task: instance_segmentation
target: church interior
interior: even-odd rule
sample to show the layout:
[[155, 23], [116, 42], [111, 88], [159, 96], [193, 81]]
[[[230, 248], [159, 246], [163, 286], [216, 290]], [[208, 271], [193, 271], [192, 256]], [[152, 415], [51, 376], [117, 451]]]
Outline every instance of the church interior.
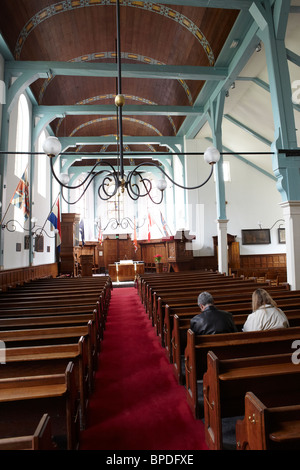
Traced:
[[[122, 451], [156, 451], [249, 450], [299, 449], [300, 440], [299, 362], [300, 328], [300, 101], [299, 0], [13, 0], [2, 0], [0, 22], [0, 325], [0, 450], [116, 450], [122, 463]], [[200, 336], [190, 329], [190, 318], [199, 314], [198, 293], [210, 291], [218, 309], [231, 313], [237, 331]], [[252, 294], [257, 288], [266, 290], [288, 319], [288, 328], [266, 327], [254, 332], [242, 331], [248, 315], [253, 311]]]

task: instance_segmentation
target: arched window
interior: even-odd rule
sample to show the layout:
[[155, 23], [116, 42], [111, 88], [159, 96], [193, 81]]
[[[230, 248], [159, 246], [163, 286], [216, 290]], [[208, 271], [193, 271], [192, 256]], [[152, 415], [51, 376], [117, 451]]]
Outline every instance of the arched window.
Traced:
[[[18, 114], [17, 121], [16, 144], [16, 152], [29, 152], [30, 136], [30, 116], [28, 104], [27, 99], [23, 93], [18, 100]], [[28, 154], [21, 154], [15, 156], [15, 176], [21, 177], [28, 163]]]
[[[19, 99], [18, 104], [17, 126], [16, 133], [16, 152], [28, 152], [30, 143], [30, 115], [28, 103], [26, 98], [24, 94], [22, 94]], [[18, 178], [22, 177], [28, 165], [29, 158], [27, 153], [15, 155], [15, 174]], [[22, 227], [24, 226], [24, 216], [23, 207], [19, 208], [16, 204], [14, 207], [14, 219], [20, 223], [15, 225], [18, 231], [23, 231]], [[29, 173], [27, 168], [27, 178]]]
[[[47, 156], [45, 155], [38, 155], [38, 167], [37, 171], [38, 179], [37, 183], [38, 185], [38, 193], [45, 198], [46, 198], [46, 193], [47, 183], [46, 185], [47, 177]], [[42, 146], [46, 138], [46, 134], [44, 130], [40, 135], [38, 141], [38, 153], [42, 153], [43, 152], [43, 148]]]

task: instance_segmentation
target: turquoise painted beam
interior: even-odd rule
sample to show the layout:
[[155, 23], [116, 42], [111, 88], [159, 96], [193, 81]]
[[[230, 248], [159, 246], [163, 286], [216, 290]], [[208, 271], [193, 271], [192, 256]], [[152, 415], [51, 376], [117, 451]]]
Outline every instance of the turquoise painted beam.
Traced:
[[[47, 78], [47, 72], [41, 72], [28, 70], [24, 70], [18, 77], [14, 82], [8, 89], [6, 94], [7, 108], [9, 114], [12, 110], [20, 95], [33, 83], [40, 78]], [[7, 64], [12, 62], [6, 62]], [[5, 71], [8, 73], [10, 71]]]
[[291, 160], [284, 155], [278, 153], [278, 149], [297, 149], [297, 141], [296, 130], [292, 98], [291, 83], [288, 65], [287, 51], [285, 45], [285, 33], [289, 16], [290, 0], [276, 0], [273, 7], [267, 2], [265, 2], [263, 12], [269, 26], [259, 31], [259, 37], [264, 42], [269, 79], [275, 132], [272, 148], [274, 155], [272, 160], [274, 173], [277, 179], [277, 188], [281, 196], [283, 201], [292, 200], [300, 200], [299, 173], [299, 164], [300, 158], [294, 157], [296, 160]]
[[[85, 137], [78, 136], [74, 137], [68, 137], [60, 138], [60, 143], [61, 141], [63, 151], [71, 147], [75, 147], [78, 145], [95, 145], [112, 144], [116, 144], [116, 138], [113, 136], [97, 136]], [[182, 145], [183, 141], [182, 137], [174, 137], [152, 136], [124, 136], [123, 140], [124, 144], [156, 144], [168, 146], [171, 145]]]
[[[241, 155], [237, 154], [238, 153], [233, 152], [233, 150], [225, 146], [223, 146], [223, 151], [228, 153], [232, 153], [231, 157], [235, 158], [248, 165], [274, 181], [276, 181], [277, 180], [275, 176], [265, 170], [252, 162]], [[211, 138], [207, 137], [206, 136], [206, 140], [212, 143], [213, 142]]]
[[8, 46], [1, 33], [0, 34], [0, 53], [4, 59], [5, 60], [14, 60], [13, 55], [10, 50]]
[[300, 56], [294, 52], [288, 49], [286, 49], [287, 59], [293, 63], [298, 66], [300, 66]]
[[[46, 116], [42, 116], [34, 127], [32, 133], [32, 140], [34, 145], [37, 141], [41, 133], [55, 118], [64, 117], [64, 115], [62, 114], [58, 114], [54, 116], [52, 116], [49, 114], [44, 115]], [[49, 132], [51, 136], [53, 134], [53, 130], [51, 133]]]
[[[39, 117], [43, 117], [47, 116], [53, 119], [57, 117], [61, 117], [67, 115], [116, 115], [116, 105], [71, 105], [67, 106], [60, 105], [62, 106], [34, 106], [33, 109], [34, 116]], [[125, 105], [122, 109], [122, 115], [149, 115], [172, 116], [199, 115], [203, 111], [201, 107], [187, 106], [170, 106], [148, 105]]]
[[[263, 80], [256, 77], [237, 77], [236, 81], [251, 81], [262, 88], [269, 93], [270, 93], [270, 88], [269, 84], [264, 81]], [[298, 112], [300, 112], [300, 105], [297, 104], [293, 102], [292, 104], [294, 109]]]
[[224, 118], [253, 136], [255, 138], [259, 140], [265, 144], [270, 147], [272, 143], [272, 142], [267, 139], [260, 134], [259, 134], [248, 126], [242, 123], [238, 120], [227, 114], [224, 114]]
[[290, 11], [291, 1], [283, 0], [277, 0], [274, 2], [273, 13], [273, 20], [275, 32], [276, 39], [281, 41], [285, 40], [288, 19]]
[[228, 74], [225, 80], [221, 80], [217, 83], [212, 85], [211, 82], [206, 82], [195, 102], [195, 106], [203, 106], [203, 114], [197, 117], [188, 116], [179, 130], [177, 134], [179, 136], [184, 136], [188, 139], [193, 139], [208, 120], [208, 113], [210, 104], [210, 100], [214, 100], [222, 90], [227, 90], [231, 84], [238, 76], [254, 52], [258, 41], [258, 26], [254, 21], [246, 26], [247, 24], [244, 17], [242, 19], [243, 23], [247, 31], [244, 37], [228, 67]]
[[[223, 148], [222, 139], [222, 124], [224, 108], [225, 96], [225, 92], [223, 89], [215, 99], [211, 101], [208, 115], [209, 115], [208, 120], [212, 131], [213, 139], [213, 144], [221, 153]], [[217, 214], [217, 220], [227, 220], [226, 211], [226, 205], [225, 188], [223, 170], [223, 159], [222, 154], [219, 161], [216, 165], [215, 171], [216, 181], [215, 188], [216, 192]]]
[[271, 97], [275, 130], [276, 135], [275, 138], [278, 148], [293, 148], [297, 147], [297, 141], [295, 127], [295, 123], [291, 95], [291, 82], [288, 67], [286, 50], [284, 42], [285, 33], [289, 14], [289, 9], [290, 1], [276, 0], [273, 10], [270, 5], [266, 2], [265, 6], [260, 13], [264, 14], [268, 27], [259, 31], [259, 37], [263, 40], [266, 51], [266, 59], [269, 77]]
[[[75, 76], [98, 77], [117, 77], [118, 72], [116, 63], [71, 62], [43, 61], [7, 61], [5, 65], [7, 72], [14, 76], [21, 76], [24, 72], [33, 76], [37, 74], [46, 77], [50, 74], [60, 76]], [[124, 63], [122, 66], [122, 77], [127, 78], [134, 78], [167, 79], [200, 80], [214, 80], [218, 81], [226, 78], [227, 74], [227, 67], [193, 66], [161, 65], [154, 64]]]
[[151, 3], [158, 4], [162, 4], [180, 6], [188, 6], [204, 8], [212, 8], [231, 9], [235, 9], [240, 10], [244, 9], [248, 10], [254, 0], [229, 0], [231, 1], [225, 0], [151, 0]]

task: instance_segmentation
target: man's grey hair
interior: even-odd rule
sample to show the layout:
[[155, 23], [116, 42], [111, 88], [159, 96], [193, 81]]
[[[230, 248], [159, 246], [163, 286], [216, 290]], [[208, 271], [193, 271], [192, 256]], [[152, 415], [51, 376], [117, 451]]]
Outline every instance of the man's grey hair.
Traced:
[[214, 300], [212, 295], [208, 292], [203, 292], [199, 294], [198, 299], [198, 306], [203, 305], [205, 306], [209, 304], [214, 304]]

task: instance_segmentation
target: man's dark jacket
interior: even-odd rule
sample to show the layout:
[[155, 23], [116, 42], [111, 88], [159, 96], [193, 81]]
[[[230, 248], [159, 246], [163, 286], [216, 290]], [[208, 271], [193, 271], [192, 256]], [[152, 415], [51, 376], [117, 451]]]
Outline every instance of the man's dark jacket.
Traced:
[[232, 314], [228, 312], [217, 309], [214, 305], [211, 305], [206, 307], [204, 311], [198, 315], [192, 318], [190, 322], [190, 328], [197, 334], [204, 334], [202, 335], [213, 334], [226, 333], [237, 332], [237, 329], [233, 321]]

